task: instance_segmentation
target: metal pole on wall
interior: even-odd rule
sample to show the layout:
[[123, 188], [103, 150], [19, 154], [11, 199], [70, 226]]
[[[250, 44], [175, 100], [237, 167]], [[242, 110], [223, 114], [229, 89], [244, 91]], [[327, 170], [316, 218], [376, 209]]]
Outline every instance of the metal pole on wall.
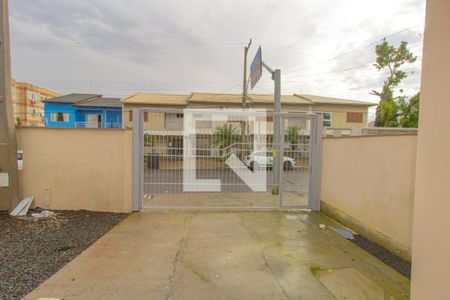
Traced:
[[17, 205], [19, 200], [18, 189], [17, 151], [15, 127], [14, 123], [12, 101], [11, 73], [10, 54], [9, 27], [8, 4], [8, 0], [2, 0], [0, 8], [1, 12], [0, 32], [0, 50], [2, 54], [0, 61], [0, 152], [0, 210], [8, 210]]
[[273, 179], [272, 194], [278, 195], [280, 191], [280, 176], [282, 160], [281, 137], [282, 133], [280, 132], [281, 128], [281, 119], [280, 115], [281, 109], [281, 73], [280, 69], [276, 69], [273, 74], [272, 78], [274, 82], [274, 124], [273, 147]]
[[282, 160], [281, 137], [282, 133], [280, 132], [281, 128], [281, 119], [280, 115], [281, 111], [281, 69], [272, 70], [263, 60], [261, 65], [268, 70], [272, 75], [272, 79], [274, 82], [274, 113], [273, 120], [274, 124], [273, 137], [273, 165], [272, 188], [272, 194], [278, 195], [280, 191], [280, 176]]

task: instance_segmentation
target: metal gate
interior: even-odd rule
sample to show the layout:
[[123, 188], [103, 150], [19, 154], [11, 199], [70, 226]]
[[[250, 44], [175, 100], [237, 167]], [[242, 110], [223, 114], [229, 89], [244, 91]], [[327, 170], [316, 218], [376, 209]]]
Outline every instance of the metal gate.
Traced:
[[[133, 210], [138, 212], [141, 208], [242, 209], [265, 209], [306, 208], [314, 210], [320, 210], [320, 184], [322, 123], [320, 115], [301, 113], [282, 113], [278, 115], [260, 110], [209, 110], [142, 108], [133, 110]], [[280, 133], [273, 132], [273, 122], [280, 122]], [[276, 134], [281, 137], [277, 141]]]

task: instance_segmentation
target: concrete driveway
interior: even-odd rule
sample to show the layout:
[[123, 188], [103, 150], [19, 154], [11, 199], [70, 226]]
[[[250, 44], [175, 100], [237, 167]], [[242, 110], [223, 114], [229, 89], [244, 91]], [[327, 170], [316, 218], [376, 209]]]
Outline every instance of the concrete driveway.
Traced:
[[40, 297], [57, 297], [67, 299], [337, 299], [407, 299], [409, 295], [409, 280], [353, 244], [330, 231], [319, 229], [317, 225], [323, 223], [331, 225], [333, 221], [319, 214], [301, 214], [274, 212], [142, 212], [133, 214], [31, 293], [24, 299], [36, 299]]

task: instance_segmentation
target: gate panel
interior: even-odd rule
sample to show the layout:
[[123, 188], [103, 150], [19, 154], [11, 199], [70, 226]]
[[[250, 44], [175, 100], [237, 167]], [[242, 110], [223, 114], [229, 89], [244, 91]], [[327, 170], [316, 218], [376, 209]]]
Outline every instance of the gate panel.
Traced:
[[304, 117], [293, 116], [283, 116], [281, 119], [281, 127], [283, 134], [282, 145], [281, 149], [282, 157], [279, 161], [281, 166], [281, 206], [285, 208], [309, 208], [310, 167], [311, 169], [310, 160], [310, 132], [311, 120]]
[[[282, 114], [282, 145], [278, 150], [281, 155], [273, 157], [273, 115], [269, 113], [254, 113], [255, 118], [264, 118], [264, 141], [256, 132], [255, 125], [248, 120], [251, 113], [229, 113], [226, 118], [197, 120], [195, 126], [196, 130], [195, 134], [187, 133], [184, 127], [185, 115], [183, 110], [153, 109], [135, 109], [133, 116], [133, 210], [139, 210], [143, 208], [198, 208], [249, 209], [312, 208], [310, 200], [312, 152], [311, 135], [315, 116], [303, 114]], [[186, 188], [184, 183], [188, 169], [194, 169], [194, 189]], [[280, 183], [273, 182], [273, 163], [277, 158], [280, 162]], [[272, 186], [279, 186], [279, 193], [272, 194]], [[219, 182], [217, 191], [210, 187]], [[230, 163], [233, 157], [238, 166], [234, 166]], [[256, 182], [248, 183], [256, 178], [261, 179]]]
[[320, 186], [322, 146], [322, 116], [313, 114], [305, 116], [297, 114], [289, 114], [283, 116], [281, 126], [284, 137], [282, 140], [282, 146], [283, 158], [279, 158], [283, 164], [292, 159], [296, 163], [292, 169], [283, 167], [281, 178], [281, 207], [286, 208], [305, 208], [320, 211]]

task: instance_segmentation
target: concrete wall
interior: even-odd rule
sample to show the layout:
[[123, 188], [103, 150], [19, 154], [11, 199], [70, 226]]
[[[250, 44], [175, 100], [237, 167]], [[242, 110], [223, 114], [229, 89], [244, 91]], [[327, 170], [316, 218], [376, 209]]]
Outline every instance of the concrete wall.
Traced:
[[364, 235], [406, 259], [410, 259], [411, 252], [412, 226], [416, 149], [416, 136], [412, 135], [404, 136], [383, 136], [332, 138], [325, 138], [323, 144], [322, 185], [322, 197], [325, 213], [331, 214], [342, 222]]
[[17, 128], [18, 149], [23, 149], [24, 155], [24, 168], [19, 173], [19, 189], [20, 197], [35, 196], [35, 204], [44, 208], [75, 210], [82, 209], [99, 211], [122, 212], [129, 212], [131, 208], [131, 199], [132, 137], [131, 130], [113, 129], [37, 128]]
[[417, 149], [416, 190], [415, 200], [413, 246], [412, 285], [412, 299], [450, 299], [450, 290], [448, 277], [450, 273], [450, 171], [450, 116], [450, 58], [449, 54], [450, 44], [450, 0], [428, 0], [427, 4], [424, 43], [419, 130]]

